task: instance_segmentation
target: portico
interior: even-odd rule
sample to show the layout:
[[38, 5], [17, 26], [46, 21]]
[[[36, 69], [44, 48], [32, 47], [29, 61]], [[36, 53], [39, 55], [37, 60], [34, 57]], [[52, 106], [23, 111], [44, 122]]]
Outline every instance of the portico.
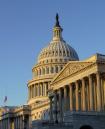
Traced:
[[[51, 84], [52, 90], [53, 93], [54, 91], [54, 107], [57, 107], [58, 113], [53, 115], [58, 115], [52, 117], [54, 118], [58, 117], [59, 122], [62, 122], [64, 113], [69, 110], [70, 112], [74, 111], [78, 112], [79, 111], [86, 112], [95, 111], [100, 112], [105, 111], [105, 69], [102, 69], [104, 64], [105, 67], [105, 63], [98, 63], [94, 61], [92, 62], [77, 62], [69, 63], [63, 71], [61, 71], [61, 73], [57, 75]], [[73, 66], [74, 68], [76, 63], [77, 68], [73, 70]], [[71, 72], [70, 70], [71, 68], [72, 70]], [[69, 74], [68, 72], [69, 71]], [[58, 97], [55, 97], [56, 96]]]

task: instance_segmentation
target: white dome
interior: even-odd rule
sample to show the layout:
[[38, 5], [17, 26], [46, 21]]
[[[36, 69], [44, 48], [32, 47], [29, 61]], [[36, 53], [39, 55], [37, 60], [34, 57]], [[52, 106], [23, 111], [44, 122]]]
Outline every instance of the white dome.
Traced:
[[75, 48], [73, 48], [63, 40], [54, 41], [52, 40], [48, 46], [43, 49], [42, 50], [39, 55], [38, 58], [38, 63], [45, 61], [47, 61], [51, 59], [61, 59], [65, 60], [66, 59], [71, 61], [78, 60], [79, 60], [78, 56], [75, 50], [73, 49]]
[[58, 15], [57, 14], [56, 17], [56, 23], [53, 29], [53, 37], [52, 41], [48, 44], [48, 46], [43, 49], [42, 50], [39, 55], [38, 58], [38, 63], [42, 63], [44, 62], [48, 63], [49, 62], [53, 62], [51, 61], [52, 59], [54, 63], [54, 60], [58, 60], [55, 62], [60, 62], [58, 61], [63, 60], [65, 62], [70, 60], [71, 61], [79, 60], [78, 56], [75, 50], [73, 49], [75, 48], [73, 48], [63, 40], [62, 36], [62, 32], [63, 30], [60, 25], [59, 22], [58, 18], [59, 19]]

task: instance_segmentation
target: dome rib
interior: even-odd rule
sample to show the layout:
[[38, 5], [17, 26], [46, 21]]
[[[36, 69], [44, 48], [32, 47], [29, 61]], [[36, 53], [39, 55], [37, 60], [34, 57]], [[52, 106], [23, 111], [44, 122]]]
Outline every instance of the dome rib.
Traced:
[[79, 60], [78, 56], [74, 48], [73, 48], [68, 44], [64, 41], [53, 42], [53, 44], [51, 40], [51, 42], [46, 48], [42, 49], [42, 51], [40, 53], [38, 57], [38, 62], [43, 62], [41, 61], [48, 60], [50, 58], [55, 58], [53, 59], [60, 58], [67, 59], [73, 61], [71, 60], [75, 61], [73, 60]]

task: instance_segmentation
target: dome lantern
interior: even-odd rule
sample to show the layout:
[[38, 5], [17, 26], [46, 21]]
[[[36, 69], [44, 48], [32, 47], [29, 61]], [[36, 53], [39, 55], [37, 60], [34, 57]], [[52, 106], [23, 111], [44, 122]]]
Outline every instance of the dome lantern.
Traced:
[[61, 27], [59, 23], [59, 16], [57, 12], [56, 17], [56, 21], [55, 25], [53, 29], [53, 41], [57, 41], [62, 40], [62, 33], [63, 29]]

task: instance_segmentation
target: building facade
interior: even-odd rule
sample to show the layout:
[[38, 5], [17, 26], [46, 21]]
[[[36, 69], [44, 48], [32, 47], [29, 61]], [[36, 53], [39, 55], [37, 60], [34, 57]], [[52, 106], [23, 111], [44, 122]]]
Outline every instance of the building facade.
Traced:
[[42, 128], [49, 129], [78, 129], [105, 129], [105, 55], [100, 54], [96, 54], [85, 60], [80, 61], [77, 53], [74, 48], [72, 48], [69, 44], [65, 42], [62, 36], [62, 29], [59, 23], [59, 18], [57, 13], [56, 18], [56, 22], [53, 28], [53, 34], [51, 42], [49, 43], [47, 47], [43, 48], [38, 57], [37, 64], [32, 68], [32, 72], [33, 76], [32, 80], [29, 80], [27, 85], [28, 87], [28, 100], [27, 104], [20, 107], [0, 107], [0, 129], [44, 129]]
[[43, 49], [42, 50], [39, 55], [38, 58], [38, 63], [36, 64], [35, 65], [32, 70], [33, 78], [28, 83], [28, 92], [29, 96], [28, 101], [28, 105], [30, 105], [32, 110], [31, 111], [32, 121], [36, 119], [41, 119], [43, 116], [43, 119], [49, 119], [48, 113], [49, 111], [49, 104], [48, 91], [51, 87], [50, 88], [50, 84], [53, 79], [61, 70], [65, 65], [68, 61], [72, 61], [79, 60], [78, 56], [75, 50], [68, 44], [63, 40], [62, 35], [62, 29], [59, 24], [58, 15], [56, 17], [56, 21], [55, 25], [53, 29], [53, 37], [51, 41], [48, 45], [48, 46]]

